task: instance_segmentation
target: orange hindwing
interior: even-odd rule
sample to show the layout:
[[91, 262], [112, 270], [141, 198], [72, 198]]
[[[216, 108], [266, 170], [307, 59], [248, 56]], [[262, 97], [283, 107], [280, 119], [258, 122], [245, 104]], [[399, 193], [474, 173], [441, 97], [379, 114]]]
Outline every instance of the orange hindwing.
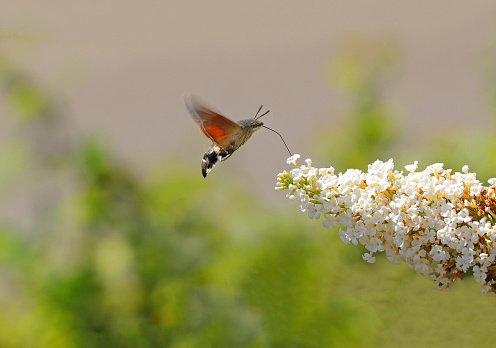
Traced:
[[221, 147], [226, 147], [241, 128], [240, 125], [233, 121], [206, 107], [195, 98], [191, 96], [185, 99], [187, 108], [193, 118], [198, 124], [205, 135]]

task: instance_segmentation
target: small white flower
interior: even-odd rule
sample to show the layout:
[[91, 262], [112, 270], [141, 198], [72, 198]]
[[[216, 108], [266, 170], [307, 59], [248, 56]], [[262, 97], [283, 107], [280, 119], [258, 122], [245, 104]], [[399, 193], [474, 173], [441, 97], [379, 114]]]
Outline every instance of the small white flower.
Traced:
[[299, 154], [295, 154], [293, 155], [288, 158], [287, 157], [286, 163], [289, 164], [293, 163], [296, 164], [296, 160], [301, 157], [300, 156]]
[[461, 220], [462, 221], [466, 223], [472, 220], [469, 214], [469, 213], [468, 209], [464, 208], [465, 209], [460, 210], [457, 215]]
[[414, 161], [414, 163], [409, 165], [407, 165], [404, 167], [407, 171], [411, 172], [415, 172], [418, 168], [418, 161]]
[[479, 283], [480, 284], [484, 284], [487, 276], [487, 273], [488, 271], [486, 267], [481, 267], [476, 265], [476, 266], [473, 267], [473, 273], [475, 281]]
[[443, 261], [448, 257], [448, 253], [445, 251], [444, 251], [442, 247], [438, 245], [436, 245], [431, 249], [430, 254], [435, 261]]
[[347, 234], [346, 232], [341, 229], [340, 228], [339, 233], [340, 238], [345, 244], [349, 244], [351, 239], [350, 238]]
[[323, 227], [328, 228], [332, 225], [332, 222], [329, 220], [325, 219], [322, 223]]
[[375, 263], [376, 259], [377, 258], [373, 257], [370, 253], [366, 253], [362, 255], [362, 258], [369, 263]]
[[471, 195], [475, 195], [476, 197], [480, 196], [481, 193], [483, 189], [483, 186], [481, 185], [472, 185], [470, 188], [470, 193]]

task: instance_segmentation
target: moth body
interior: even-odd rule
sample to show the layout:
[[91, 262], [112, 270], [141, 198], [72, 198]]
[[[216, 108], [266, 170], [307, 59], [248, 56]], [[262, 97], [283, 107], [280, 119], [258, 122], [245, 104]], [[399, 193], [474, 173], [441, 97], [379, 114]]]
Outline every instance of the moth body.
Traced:
[[187, 109], [204, 134], [213, 141], [205, 153], [202, 160], [202, 171], [203, 177], [206, 177], [213, 167], [219, 161], [223, 161], [230, 157], [236, 150], [249, 140], [255, 131], [263, 127], [263, 123], [255, 118], [246, 119], [235, 122], [206, 107], [200, 103], [193, 97], [186, 97], [185, 101]]

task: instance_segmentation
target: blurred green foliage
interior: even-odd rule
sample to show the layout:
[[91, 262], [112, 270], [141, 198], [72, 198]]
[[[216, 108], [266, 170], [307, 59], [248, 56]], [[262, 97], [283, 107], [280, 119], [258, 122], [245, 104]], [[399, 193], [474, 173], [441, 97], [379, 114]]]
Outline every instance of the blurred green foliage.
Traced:
[[[474, 69], [474, 75], [479, 75], [483, 88], [481, 92], [481, 101], [488, 110], [487, 127], [481, 129], [472, 126], [470, 114], [466, 116], [466, 124], [460, 129], [447, 119], [446, 127], [425, 140], [422, 134], [415, 134], [401, 124], [403, 118], [399, 111], [392, 105], [391, 94], [395, 84], [401, 62], [401, 51], [399, 43], [393, 39], [381, 37], [377, 38], [361, 35], [354, 35], [343, 40], [338, 57], [329, 64], [326, 70], [326, 76], [333, 89], [345, 102], [345, 109], [338, 117], [339, 121], [319, 126], [310, 145], [317, 157], [332, 159], [332, 165], [340, 171], [344, 171], [348, 168], [357, 168], [366, 171], [366, 166], [378, 159], [385, 161], [393, 157], [398, 168], [418, 160], [420, 168], [438, 162], [444, 163], [446, 167], [459, 172], [463, 165], [469, 165], [471, 170], [477, 173], [479, 179], [485, 182], [495, 174], [496, 166], [493, 161], [487, 160], [496, 157], [496, 139], [492, 134], [496, 125], [495, 99], [496, 93], [496, 69], [494, 64], [496, 52], [493, 45], [481, 54]], [[414, 138], [422, 139], [411, 144], [404, 140]]]
[[387, 104], [387, 92], [399, 64], [400, 50], [392, 41], [381, 39], [372, 39], [359, 36], [354, 36], [343, 41], [339, 56], [329, 66], [327, 70], [327, 77], [330, 82], [346, 101], [346, 105], [348, 109], [342, 117], [343, 121], [338, 124], [328, 124], [320, 126], [314, 138], [316, 153], [324, 158], [331, 158], [334, 167], [344, 171], [348, 168], [356, 168], [365, 170], [367, 165], [384, 156], [392, 156], [394, 145], [399, 129], [398, 120], [392, 109]]
[[[266, 206], [235, 184], [223, 183], [209, 189], [196, 171], [176, 164], [159, 169], [144, 178], [135, 176], [131, 170], [119, 162], [102, 140], [73, 133], [65, 121], [61, 107], [44, 87], [2, 59], [0, 54], [1, 111], [12, 128], [12, 135], [3, 140], [0, 150], [0, 201], [5, 208], [0, 217], [0, 347], [321, 347], [472, 346], [492, 343], [490, 316], [494, 308], [493, 300], [478, 294], [476, 282], [457, 283], [451, 293], [435, 292], [432, 284], [404, 266], [394, 266], [379, 256], [376, 264], [370, 265], [361, 260], [360, 248], [342, 245], [335, 230], [327, 230], [305, 217]], [[349, 140], [348, 163], [362, 165], [392, 142], [391, 129], [384, 127], [386, 114], [379, 87], [384, 76], [374, 65], [360, 68], [351, 64], [354, 76], [343, 84], [356, 104], [351, 116], [369, 125], [357, 128]], [[375, 61], [370, 57], [359, 54], [363, 62]], [[379, 56], [374, 64], [382, 64], [383, 57]]]

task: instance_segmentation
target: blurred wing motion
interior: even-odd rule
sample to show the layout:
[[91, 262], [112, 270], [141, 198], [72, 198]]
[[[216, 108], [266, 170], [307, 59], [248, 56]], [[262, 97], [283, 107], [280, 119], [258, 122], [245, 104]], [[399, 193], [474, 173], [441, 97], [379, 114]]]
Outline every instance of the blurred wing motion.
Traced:
[[186, 107], [193, 118], [200, 127], [204, 134], [214, 142], [223, 148], [226, 148], [232, 140], [232, 137], [241, 130], [240, 125], [217, 113], [200, 104], [197, 99], [191, 96], [185, 98]]

